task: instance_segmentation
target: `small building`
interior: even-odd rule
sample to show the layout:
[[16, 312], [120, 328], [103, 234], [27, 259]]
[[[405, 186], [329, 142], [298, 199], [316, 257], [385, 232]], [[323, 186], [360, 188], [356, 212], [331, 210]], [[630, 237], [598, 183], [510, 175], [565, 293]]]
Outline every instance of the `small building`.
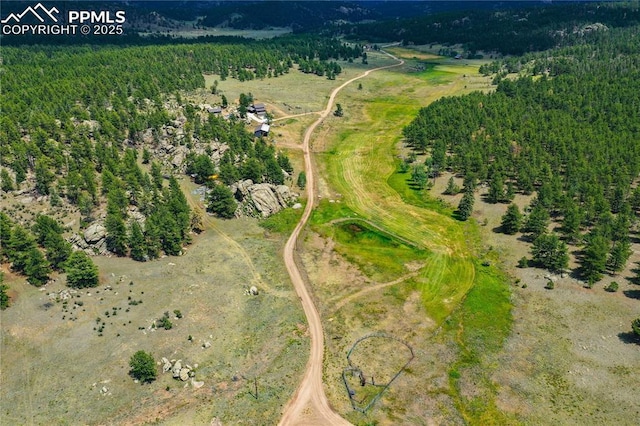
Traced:
[[221, 114], [222, 112], [222, 108], [219, 106], [214, 107], [208, 106], [207, 105], [206, 109], [208, 113], [213, 114]]
[[257, 137], [265, 137], [269, 135], [270, 128], [270, 124], [263, 123], [255, 129], [254, 134]]
[[266, 108], [264, 104], [262, 103], [255, 103], [247, 108], [247, 112], [253, 113], [263, 118], [266, 114]]

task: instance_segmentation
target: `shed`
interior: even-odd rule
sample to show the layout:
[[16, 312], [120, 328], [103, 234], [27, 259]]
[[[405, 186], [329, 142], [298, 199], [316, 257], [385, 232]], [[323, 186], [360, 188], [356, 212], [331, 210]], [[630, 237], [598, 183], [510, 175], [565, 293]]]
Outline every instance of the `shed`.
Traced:
[[268, 136], [270, 129], [270, 128], [269, 124], [263, 123], [255, 129], [254, 134], [257, 137], [263, 137]]

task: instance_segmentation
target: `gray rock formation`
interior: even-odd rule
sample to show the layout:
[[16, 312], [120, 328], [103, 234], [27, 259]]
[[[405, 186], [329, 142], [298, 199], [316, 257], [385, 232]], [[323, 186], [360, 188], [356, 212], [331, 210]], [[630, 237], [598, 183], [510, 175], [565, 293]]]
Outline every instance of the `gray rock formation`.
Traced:
[[279, 211], [288, 206], [294, 201], [297, 196], [286, 185], [274, 185], [266, 183], [255, 184], [250, 180], [244, 180], [235, 183], [230, 187], [236, 198], [240, 200], [240, 207], [235, 214], [238, 216], [251, 216], [266, 217]]
[[106, 228], [100, 223], [94, 223], [87, 228], [84, 233], [84, 240], [89, 244], [94, 244], [98, 242], [106, 237]]
[[172, 370], [172, 374], [174, 378], [178, 378], [180, 377], [180, 373], [182, 369], [182, 365], [181, 360], [177, 360], [173, 366]]

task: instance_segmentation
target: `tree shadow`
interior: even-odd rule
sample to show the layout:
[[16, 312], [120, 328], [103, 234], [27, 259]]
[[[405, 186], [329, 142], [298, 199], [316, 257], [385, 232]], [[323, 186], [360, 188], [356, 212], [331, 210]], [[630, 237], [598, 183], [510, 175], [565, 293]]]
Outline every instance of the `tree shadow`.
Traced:
[[629, 344], [636, 344], [640, 345], [640, 336], [639, 336], [633, 332], [622, 332], [617, 334], [620, 340], [624, 343]]
[[640, 300], [640, 290], [624, 290], [623, 293], [626, 296], [633, 299]]

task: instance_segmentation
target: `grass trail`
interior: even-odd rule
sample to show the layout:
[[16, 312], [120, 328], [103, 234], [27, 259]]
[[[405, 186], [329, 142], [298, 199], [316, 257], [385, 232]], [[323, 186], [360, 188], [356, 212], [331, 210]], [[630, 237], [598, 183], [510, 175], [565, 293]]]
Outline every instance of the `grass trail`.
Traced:
[[[332, 188], [342, 196], [342, 202], [357, 215], [377, 224], [387, 231], [428, 250], [430, 259], [414, 279], [422, 293], [423, 301], [430, 316], [437, 322], [442, 321], [462, 299], [473, 285], [475, 275], [471, 248], [465, 230], [465, 225], [438, 211], [407, 203], [404, 198], [389, 182], [396, 175], [397, 161], [395, 147], [399, 141], [402, 129], [415, 115], [421, 106], [440, 97], [464, 90], [465, 81], [461, 76], [472, 71], [467, 67], [441, 67], [435, 64], [422, 73], [407, 74], [390, 72], [379, 78], [374, 78], [365, 82], [377, 96], [373, 99], [357, 91], [347, 91], [346, 99], [340, 99], [348, 113], [343, 120], [332, 120], [335, 131], [327, 151], [320, 155]], [[354, 108], [350, 111], [349, 106], [359, 102], [364, 103], [364, 110]]]

